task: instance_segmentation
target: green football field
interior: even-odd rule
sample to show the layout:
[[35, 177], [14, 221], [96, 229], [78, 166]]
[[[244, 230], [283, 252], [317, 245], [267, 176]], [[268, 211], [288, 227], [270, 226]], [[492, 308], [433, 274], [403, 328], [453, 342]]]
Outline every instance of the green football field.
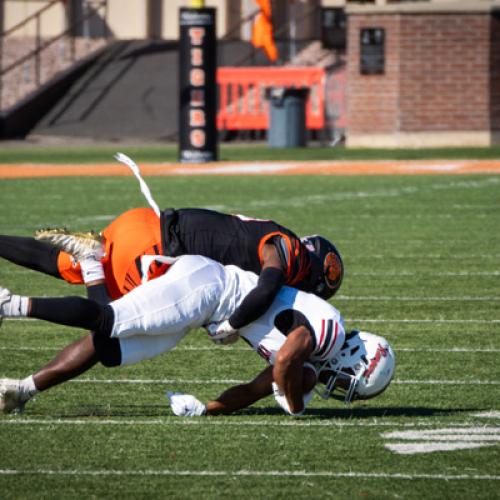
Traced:
[[[251, 379], [265, 363], [242, 342], [223, 348], [212, 345], [202, 330], [193, 332], [172, 353], [132, 367], [109, 369], [98, 366], [74, 381], [37, 396], [20, 416], [0, 415], [0, 498], [14, 498], [346, 498], [500, 499], [500, 175], [458, 176], [351, 177], [307, 176], [147, 178], [160, 207], [198, 206], [275, 220], [302, 234], [321, 233], [336, 243], [344, 258], [346, 272], [343, 286], [332, 302], [345, 316], [347, 327], [362, 329], [385, 336], [393, 345], [397, 359], [396, 377], [387, 391], [377, 399], [347, 406], [315, 397], [303, 418], [285, 417], [271, 397], [233, 416], [187, 419], [173, 417], [164, 395], [167, 388], [194, 394], [203, 401], [214, 397], [230, 385]], [[100, 229], [124, 209], [146, 205], [133, 178], [83, 178], [0, 180], [0, 234], [32, 235], [37, 228], [64, 225], [72, 229]], [[0, 333], [0, 376], [25, 377], [50, 360], [62, 347], [85, 333], [33, 320], [4, 320]], [[18, 293], [37, 295], [84, 294], [84, 290], [1, 261], [0, 283]]]

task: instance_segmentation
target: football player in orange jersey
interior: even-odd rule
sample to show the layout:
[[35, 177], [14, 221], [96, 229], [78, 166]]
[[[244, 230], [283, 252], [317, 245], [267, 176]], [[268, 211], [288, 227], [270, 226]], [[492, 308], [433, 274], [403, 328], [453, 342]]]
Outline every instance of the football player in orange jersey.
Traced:
[[231, 264], [260, 275], [258, 283], [228, 321], [217, 328], [234, 332], [259, 317], [268, 309], [283, 284], [329, 299], [339, 289], [343, 275], [342, 260], [334, 245], [318, 235], [301, 240], [290, 230], [270, 220], [261, 220], [196, 208], [162, 210], [159, 218], [152, 208], [136, 208], [123, 213], [102, 231], [102, 244], [91, 247], [86, 239], [71, 234], [48, 235], [49, 240], [59, 244], [73, 255], [54, 246], [31, 238], [0, 236], [0, 256], [13, 262], [63, 279], [70, 283], [87, 283], [90, 298], [102, 303], [119, 298], [140, 284], [163, 274], [168, 267], [166, 256], [173, 257], [186, 254], [207, 256], [225, 265]]

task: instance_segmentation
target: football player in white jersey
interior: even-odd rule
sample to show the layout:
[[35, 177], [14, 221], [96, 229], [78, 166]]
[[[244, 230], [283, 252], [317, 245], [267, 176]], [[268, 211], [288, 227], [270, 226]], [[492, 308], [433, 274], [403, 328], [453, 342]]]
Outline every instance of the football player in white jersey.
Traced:
[[[223, 266], [209, 258], [198, 256], [183, 256], [176, 259], [167, 273], [138, 287], [125, 296], [107, 305], [79, 297], [51, 298], [26, 297], [12, 294], [6, 289], [0, 289], [0, 317], [31, 317], [91, 330], [91, 334], [66, 347], [54, 360], [37, 372], [22, 380], [0, 379], [0, 409], [7, 411], [21, 409], [33, 395], [79, 375], [99, 361], [106, 366], [118, 366], [132, 364], [158, 355], [173, 349], [189, 330], [205, 326], [210, 334], [217, 331], [217, 325], [231, 314], [257, 282], [258, 276], [233, 266]], [[310, 392], [315, 383], [317, 369], [326, 383], [328, 395], [338, 386], [346, 386], [345, 377], [331, 371], [342, 355], [345, 338], [343, 320], [335, 308], [318, 297], [284, 286], [269, 309], [259, 320], [241, 329], [239, 334], [249, 341], [253, 348], [267, 359], [272, 366], [255, 379], [263, 383], [258, 394], [239, 393], [238, 398], [221, 398], [226, 402], [216, 407], [202, 404], [192, 396], [171, 394], [172, 408], [177, 415], [228, 413], [274, 392], [277, 401], [288, 414], [302, 414], [310, 394], [304, 400], [304, 392]], [[383, 390], [390, 382], [394, 367], [394, 357], [388, 344], [384, 344], [384, 356], [379, 354], [377, 363], [365, 357], [361, 362], [371, 378], [383, 379]], [[314, 372], [312, 383], [304, 385], [304, 363]], [[229, 340], [215, 334], [212, 339], [218, 342]], [[198, 408], [194, 410], [185, 402], [187, 397]], [[349, 377], [358, 377], [353, 365]], [[385, 370], [382, 377], [379, 372], [383, 364]], [[361, 378], [354, 384], [359, 387]], [[388, 358], [392, 363], [384, 363]]]

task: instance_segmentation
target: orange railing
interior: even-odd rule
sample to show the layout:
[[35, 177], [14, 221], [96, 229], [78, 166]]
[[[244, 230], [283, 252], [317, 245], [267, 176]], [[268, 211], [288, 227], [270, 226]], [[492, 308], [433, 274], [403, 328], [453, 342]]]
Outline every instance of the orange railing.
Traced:
[[311, 129], [323, 129], [325, 124], [325, 72], [323, 68], [311, 67], [220, 67], [217, 72], [217, 81], [219, 88], [219, 100], [217, 118], [217, 126], [219, 130], [264, 130], [268, 128], [269, 122], [269, 104], [266, 95], [269, 89], [279, 87], [308, 88], [309, 92], [306, 104], [306, 128]]

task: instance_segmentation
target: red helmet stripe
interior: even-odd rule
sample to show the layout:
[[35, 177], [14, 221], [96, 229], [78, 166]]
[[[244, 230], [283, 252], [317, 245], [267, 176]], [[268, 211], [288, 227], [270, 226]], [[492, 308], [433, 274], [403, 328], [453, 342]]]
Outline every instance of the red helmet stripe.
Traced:
[[318, 346], [318, 349], [320, 349], [324, 340], [325, 332], [325, 321], [326, 320], [322, 319], [322, 325], [320, 338]]
[[335, 344], [337, 338], [338, 330], [338, 322], [335, 322], [335, 329], [334, 333], [333, 340], [330, 345], [330, 347], [326, 353], [324, 354], [323, 358], [326, 359], [332, 350]]

